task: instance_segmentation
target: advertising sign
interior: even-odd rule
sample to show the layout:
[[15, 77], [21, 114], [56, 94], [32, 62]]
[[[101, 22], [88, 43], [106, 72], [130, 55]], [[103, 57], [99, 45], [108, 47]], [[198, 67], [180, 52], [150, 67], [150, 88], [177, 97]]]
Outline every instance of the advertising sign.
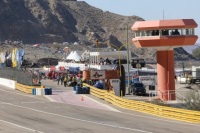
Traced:
[[153, 85], [157, 84], [157, 76], [139, 76], [139, 81], [140, 81], [145, 85]]
[[100, 71], [91, 71], [90, 74], [91, 79], [105, 79], [105, 71], [103, 70], [104, 71], [100, 70], [102, 71], [98, 70]]

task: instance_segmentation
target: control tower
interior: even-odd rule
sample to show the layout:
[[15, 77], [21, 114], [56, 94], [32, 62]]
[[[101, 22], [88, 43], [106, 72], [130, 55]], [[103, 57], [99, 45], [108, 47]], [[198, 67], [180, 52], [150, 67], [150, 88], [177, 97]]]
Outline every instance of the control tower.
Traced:
[[176, 19], [174, 20], [168, 20], [146, 21], [141, 21], [137, 22], [132, 26], [132, 30], [135, 31], [135, 36], [132, 40], [136, 47], [145, 48], [149, 48], [156, 49], [157, 51], [157, 64], [158, 92], [159, 98], [166, 101], [167, 100], [175, 100], [176, 98], [175, 94], [174, 63], [174, 53], [173, 49], [178, 47], [194, 45], [198, 38], [198, 37], [195, 33], [195, 28], [198, 26], [196, 22], [192, 19]]

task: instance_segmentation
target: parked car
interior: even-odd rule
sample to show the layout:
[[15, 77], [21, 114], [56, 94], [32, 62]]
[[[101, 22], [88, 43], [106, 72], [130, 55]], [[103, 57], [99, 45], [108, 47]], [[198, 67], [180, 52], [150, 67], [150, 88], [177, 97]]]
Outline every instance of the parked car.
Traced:
[[131, 91], [133, 95], [146, 95], [146, 90], [145, 85], [141, 82], [135, 82], [131, 84]]

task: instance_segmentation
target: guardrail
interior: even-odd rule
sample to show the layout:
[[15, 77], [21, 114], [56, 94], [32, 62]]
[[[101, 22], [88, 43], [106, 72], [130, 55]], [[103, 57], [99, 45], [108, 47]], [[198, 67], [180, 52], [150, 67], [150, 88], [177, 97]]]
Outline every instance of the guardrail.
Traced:
[[90, 94], [105, 100], [119, 107], [131, 110], [133, 110], [154, 115], [163, 117], [177, 120], [194, 123], [200, 123], [200, 112], [196, 111], [187, 110], [161, 106], [143, 102], [139, 101], [135, 101], [122, 98], [115, 95], [114, 94], [113, 92], [109, 92], [106, 90], [102, 90], [95, 87], [89, 85], [85, 83], [83, 83], [83, 86], [86, 87], [90, 87]]
[[15, 89], [16, 89], [23, 92], [30, 94], [32, 94], [32, 88], [46, 88], [43, 86], [28, 86], [15, 82]]

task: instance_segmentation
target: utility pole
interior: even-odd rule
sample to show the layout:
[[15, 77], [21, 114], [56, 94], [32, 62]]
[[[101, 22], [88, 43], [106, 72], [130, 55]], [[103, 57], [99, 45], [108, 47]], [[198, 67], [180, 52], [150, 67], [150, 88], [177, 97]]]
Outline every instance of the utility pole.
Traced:
[[48, 70], [50, 73], [50, 69], [49, 60], [49, 54], [48, 56]]
[[182, 60], [182, 65], [183, 71], [184, 73], [184, 67], [185, 69], [184, 63]]
[[127, 25], [127, 67], [128, 81], [128, 94], [130, 94], [130, 79], [129, 66], [129, 52], [128, 39], [128, 23]]

